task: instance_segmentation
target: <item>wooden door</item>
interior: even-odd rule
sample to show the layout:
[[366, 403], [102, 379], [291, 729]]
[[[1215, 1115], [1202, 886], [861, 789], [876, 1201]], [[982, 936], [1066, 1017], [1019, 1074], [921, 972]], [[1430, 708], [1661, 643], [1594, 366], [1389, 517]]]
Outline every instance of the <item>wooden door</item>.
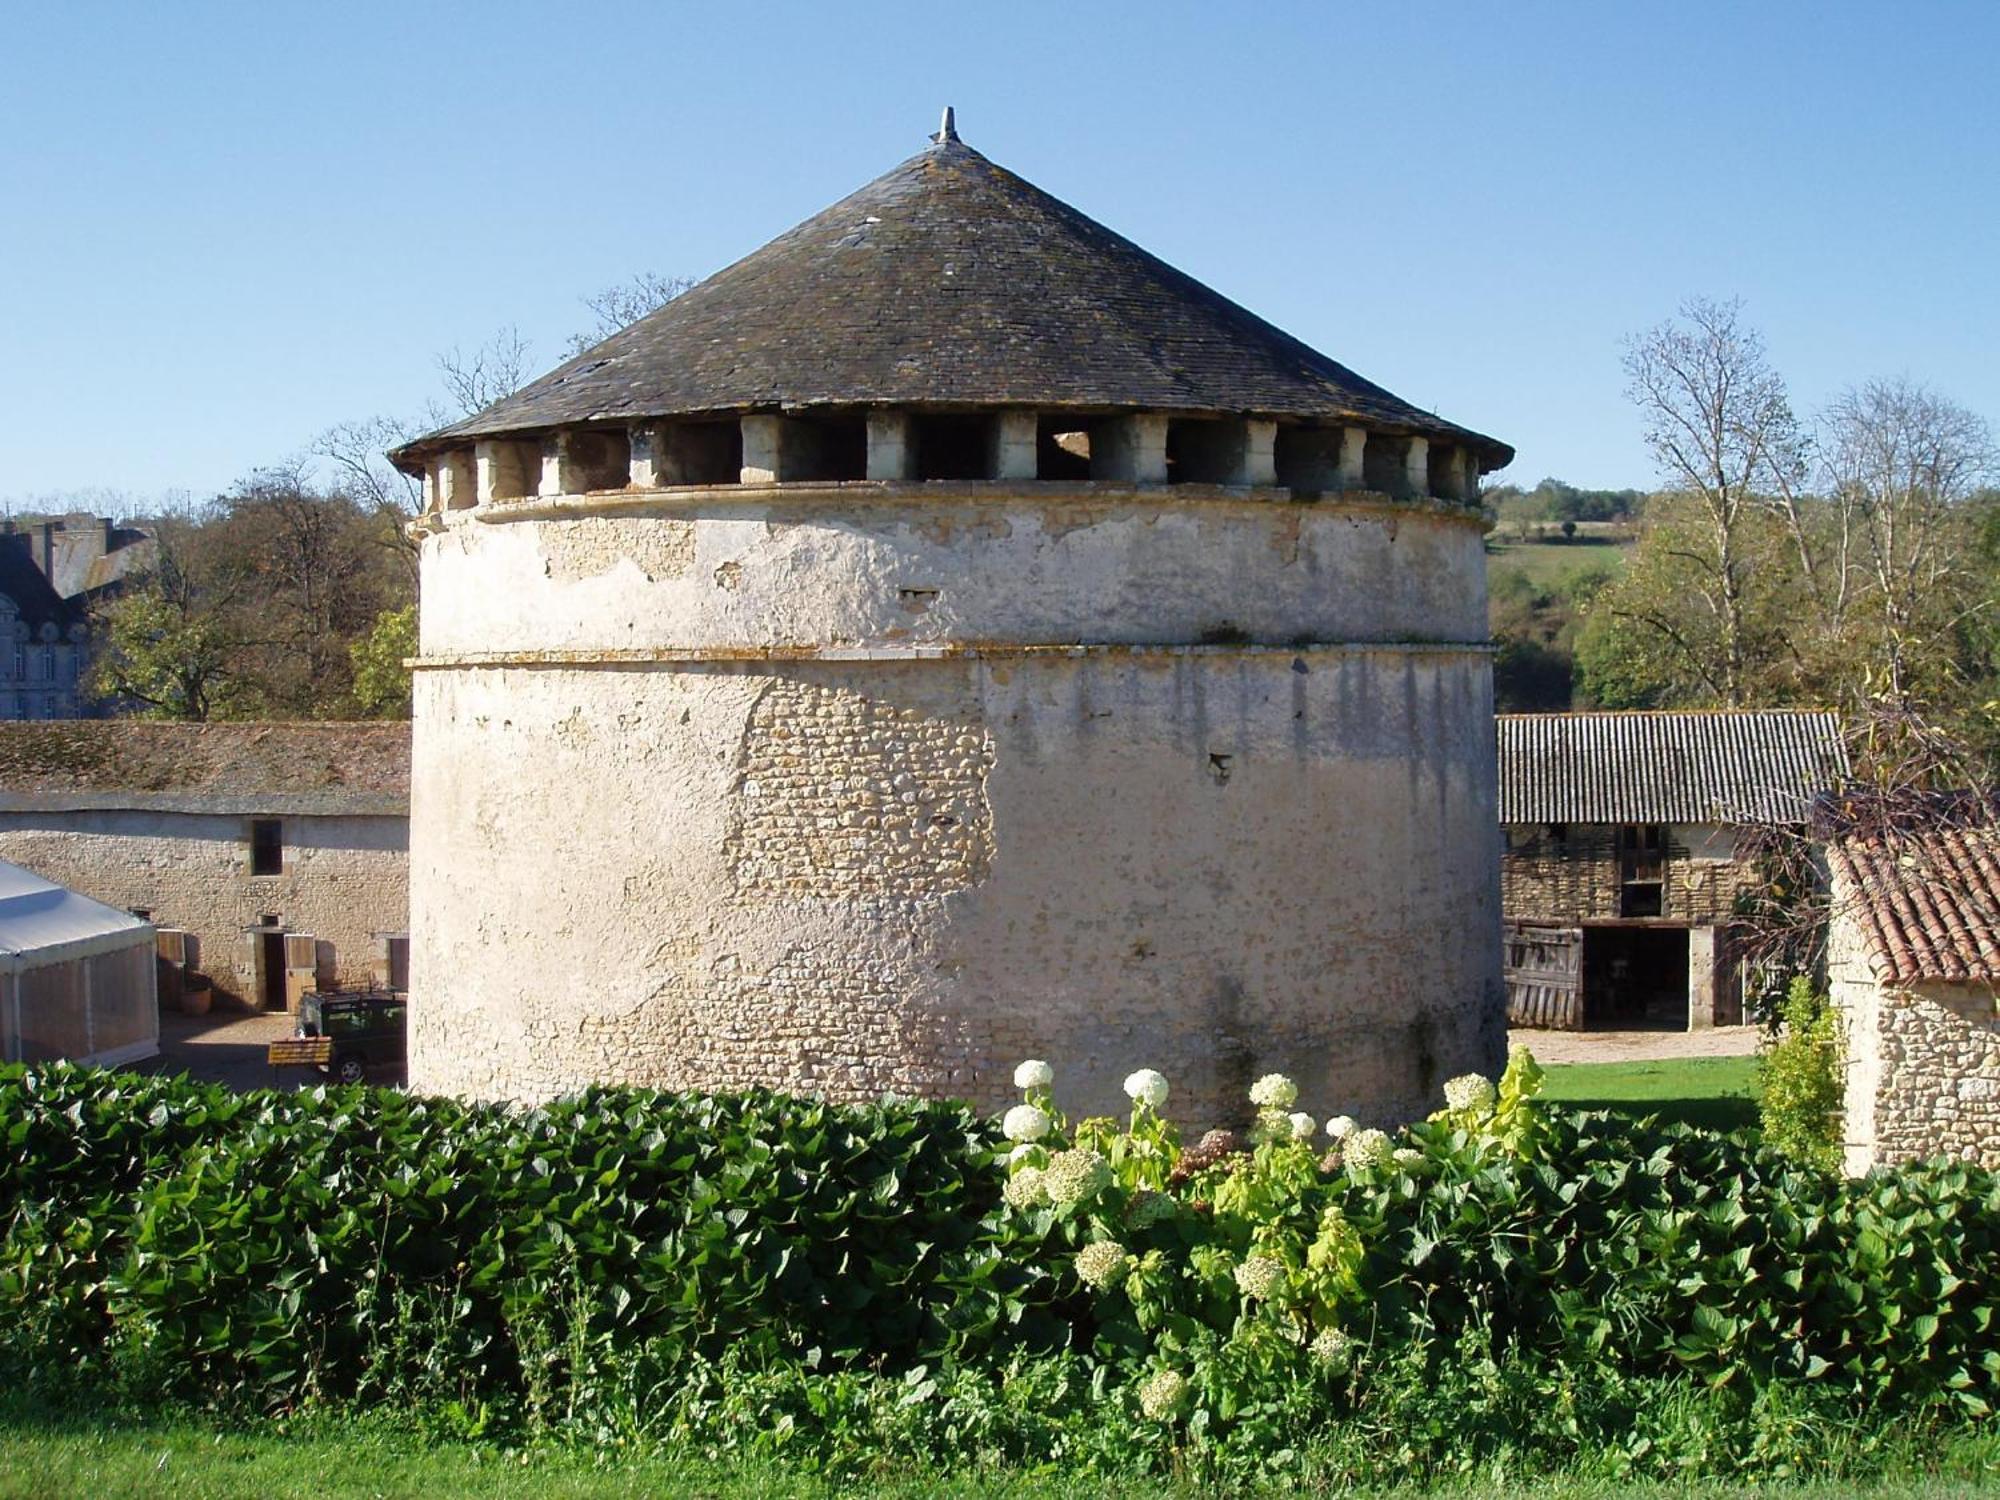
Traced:
[[1504, 929], [1504, 973], [1508, 996], [1509, 1025], [1549, 1029], [1580, 1030], [1583, 1026], [1581, 971], [1582, 937], [1581, 929], [1534, 926], [1509, 922]]

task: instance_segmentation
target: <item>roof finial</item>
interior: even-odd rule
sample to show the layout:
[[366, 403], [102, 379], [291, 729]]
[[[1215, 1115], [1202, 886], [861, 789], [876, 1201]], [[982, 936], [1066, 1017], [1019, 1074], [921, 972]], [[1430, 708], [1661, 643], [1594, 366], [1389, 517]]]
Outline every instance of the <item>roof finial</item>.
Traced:
[[954, 110], [948, 105], [944, 110], [939, 131], [931, 139], [938, 144], [959, 142], [959, 137], [956, 130]]

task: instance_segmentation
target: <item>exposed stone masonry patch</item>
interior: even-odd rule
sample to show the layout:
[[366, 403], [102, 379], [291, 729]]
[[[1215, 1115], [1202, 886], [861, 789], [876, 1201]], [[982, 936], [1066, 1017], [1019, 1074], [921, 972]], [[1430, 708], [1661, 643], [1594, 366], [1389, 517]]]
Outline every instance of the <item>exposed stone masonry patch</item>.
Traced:
[[728, 836], [727, 854], [737, 900], [781, 897], [936, 897], [977, 884], [986, 876], [993, 854], [993, 819], [984, 784], [993, 764], [993, 743], [969, 709], [963, 720], [943, 719], [842, 688], [781, 679], [760, 696], [746, 726], [737, 785], [739, 811]]
[[611, 572], [622, 561], [629, 560], [649, 582], [684, 576], [694, 563], [695, 535], [692, 523], [663, 521], [644, 527], [631, 527], [612, 517], [591, 516], [548, 522], [537, 535], [550, 577], [558, 582], [573, 582]]

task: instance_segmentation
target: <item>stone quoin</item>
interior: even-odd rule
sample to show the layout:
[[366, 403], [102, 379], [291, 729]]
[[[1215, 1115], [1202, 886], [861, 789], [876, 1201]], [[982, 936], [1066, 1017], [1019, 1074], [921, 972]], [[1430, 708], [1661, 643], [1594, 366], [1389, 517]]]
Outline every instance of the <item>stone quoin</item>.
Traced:
[[1434, 1109], [1443, 1078], [1498, 1068], [1503, 1048], [1493, 722], [1478, 476], [1512, 457], [1505, 445], [1407, 405], [964, 146], [949, 121], [927, 150], [516, 394], [391, 456], [426, 483], [411, 820], [413, 1088], [538, 1101], [600, 1080], [699, 1090], [768, 1085], [855, 1100], [889, 1091], [1003, 1102], [1019, 1058], [1052, 1058], [1066, 1108], [1122, 1111], [1121, 1078], [1143, 1064], [1172, 1079], [1171, 1113], [1196, 1124], [1240, 1116], [1253, 1078], [1286, 1071], [1316, 1108], [1382, 1120]]

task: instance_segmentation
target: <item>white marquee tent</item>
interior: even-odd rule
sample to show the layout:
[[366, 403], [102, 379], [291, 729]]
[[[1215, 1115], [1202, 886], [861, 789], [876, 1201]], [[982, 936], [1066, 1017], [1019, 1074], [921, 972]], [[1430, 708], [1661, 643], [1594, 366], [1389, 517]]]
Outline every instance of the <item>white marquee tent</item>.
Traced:
[[0, 862], [0, 1056], [9, 1061], [39, 1062], [62, 1058], [111, 1066], [158, 1054], [155, 930], [148, 922], [45, 880], [13, 864]]

